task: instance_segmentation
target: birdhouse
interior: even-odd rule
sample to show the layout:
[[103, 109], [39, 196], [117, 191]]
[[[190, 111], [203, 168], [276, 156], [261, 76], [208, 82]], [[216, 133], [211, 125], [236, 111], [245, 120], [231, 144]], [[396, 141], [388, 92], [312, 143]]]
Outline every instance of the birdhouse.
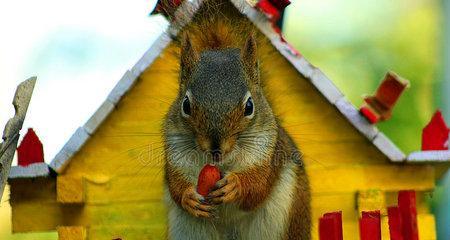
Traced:
[[[205, 0], [174, 1], [174, 5], [180, 4], [167, 30], [163, 31], [135, 65], [127, 71], [89, 119], [78, 128], [54, 157], [50, 164], [51, 172], [44, 164], [42, 172], [19, 172], [9, 179], [11, 194], [10, 201], [12, 208], [12, 232], [50, 231], [57, 232], [60, 239], [166, 239], [168, 214], [165, 203], [164, 146], [161, 140], [162, 122], [170, 107], [168, 102], [176, 98], [179, 81], [179, 52], [178, 35], [183, 28], [192, 26], [203, 16], [195, 15], [205, 11]], [[417, 206], [425, 206], [428, 194], [434, 189], [437, 177], [434, 164], [421, 165], [416, 162], [427, 162], [421, 157], [410, 165], [405, 154], [381, 131], [367, 120], [323, 72], [294, 50], [287, 41], [281, 37], [267, 13], [245, 0], [218, 0], [223, 11], [217, 15], [218, 19], [250, 23], [261, 43], [258, 47], [262, 81], [271, 107], [302, 152], [311, 187], [311, 219], [323, 219], [322, 227], [327, 231], [338, 230], [337, 237], [342, 239], [340, 229], [346, 240], [358, 240], [360, 211], [372, 211], [370, 205], [382, 210], [396, 203], [393, 193], [406, 189], [417, 190]], [[374, 121], [388, 118], [396, 101], [407, 84], [393, 73], [389, 73], [374, 96], [366, 98], [365, 109], [374, 115]], [[436, 239], [434, 215], [428, 207], [419, 207], [417, 211], [418, 226], [421, 239]], [[313, 240], [319, 239], [318, 224], [313, 224], [311, 230]], [[342, 214], [323, 215], [337, 209], [342, 210]], [[382, 231], [382, 237], [388, 240], [388, 235]], [[336, 228], [341, 223], [345, 228]], [[441, 161], [450, 161], [449, 157]], [[378, 194], [371, 194], [375, 189]]]
[[35, 132], [32, 128], [29, 128], [27, 132], [22, 141], [17, 149], [18, 159], [18, 165], [21, 166], [25, 167], [31, 164], [36, 163], [40, 163], [44, 162], [43, 147], [42, 143], [41, 142]]
[[396, 74], [392, 72], [388, 72], [374, 95], [368, 96], [364, 98], [365, 103], [363, 105], [360, 109], [360, 111], [371, 123], [375, 123], [389, 119], [391, 117], [393, 108], [405, 88], [409, 86], [409, 81], [405, 80], [401, 78]]
[[429, 123], [425, 127], [422, 132], [422, 150], [449, 150], [449, 133], [450, 131], [440, 111], [436, 111]]

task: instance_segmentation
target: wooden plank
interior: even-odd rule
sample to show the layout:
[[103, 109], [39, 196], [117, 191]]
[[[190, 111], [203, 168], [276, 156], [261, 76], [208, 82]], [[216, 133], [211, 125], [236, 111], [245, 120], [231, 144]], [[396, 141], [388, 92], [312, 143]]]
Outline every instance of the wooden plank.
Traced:
[[87, 204], [83, 205], [62, 205], [54, 203], [46, 203], [24, 202], [16, 205], [13, 209], [13, 232], [44, 231], [56, 230], [57, 226], [80, 226], [103, 225], [124, 225], [143, 224], [150, 225], [166, 223], [166, 210], [162, 201], [143, 201], [141, 202], [113, 203], [109, 204], [91, 205]]
[[431, 167], [402, 166], [398, 165], [386, 165], [366, 166], [363, 165], [359, 166], [341, 166], [333, 168], [318, 168], [308, 169], [308, 174], [310, 178], [311, 189], [313, 193], [326, 193], [353, 192], [363, 190], [378, 189], [384, 191], [396, 191], [404, 189], [413, 189], [419, 191], [424, 191], [431, 190], [435, 187], [434, 178], [434, 169]]
[[101, 240], [108, 240], [115, 239], [119, 238], [125, 240], [140, 240], [144, 239], [149, 240], [166, 240], [166, 227], [164, 223], [149, 225], [131, 225], [127, 224], [121, 225], [96, 226], [96, 225], [90, 227], [88, 231], [90, 239]]
[[416, 196], [415, 191], [407, 190], [409, 191], [400, 191], [398, 197], [398, 207], [401, 215], [402, 221], [402, 228], [404, 237], [409, 240], [418, 240], [419, 238], [417, 222]]
[[85, 240], [87, 236], [86, 228], [82, 226], [59, 226], [58, 228], [57, 226], [58, 238], [60, 240]]
[[381, 220], [380, 211], [376, 210], [377, 211], [362, 212], [362, 216], [359, 220], [359, 227], [360, 239], [363, 240], [381, 240]]
[[342, 230], [342, 212], [340, 211], [338, 212], [325, 213], [319, 220], [319, 236], [320, 240], [341, 240], [343, 239]]
[[357, 204], [358, 212], [379, 210], [383, 213], [387, 212], [386, 211], [385, 208], [386, 204], [385, 199], [385, 195], [383, 191], [379, 190], [370, 190], [366, 191], [361, 191], [357, 192], [356, 197], [357, 195]]
[[402, 225], [401, 219], [401, 215], [398, 207], [389, 207], [388, 210], [388, 219], [390, 238], [392, 240], [403, 240]]
[[[40, 201], [27, 202], [23, 202], [12, 205], [12, 232], [15, 233], [35, 231], [55, 231], [57, 226], [62, 225], [64, 217], [63, 210], [56, 202], [56, 201], [52, 203], [48, 202], [38, 202]], [[70, 208], [72, 209], [67, 209], [67, 211], [76, 211], [80, 208]]]
[[300, 148], [303, 154], [303, 159], [307, 167], [333, 167], [341, 165], [360, 164], [364, 164], [368, 165], [373, 164], [386, 164], [386, 159], [378, 159], [372, 157], [379, 154], [378, 150], [372, 146], [370, 142], [366, 140], [346, 140], [332, 141], [328, 139], [324, 139], [315, 137], [314, 134], [310, 135], [307, 133], [303, 133], [303, 135], [293, 135], [293, 138]]
[[150, 168], [146, 168], [141, 174], [133, 176], [120, 176], [114, 177], [104, 183], [100, 183], [90, 180], [86, 181], [86, 191], [87, 197], [86, 202], [88, 203], [99, 204], [117, 202], [138, 201], [160, 201], [163, 196], [163, 174], [162, 169]]
[[32, 202], [34, 201], [42, 203], [43, 202], [50, 202], [52, 203], [56, 201], [56, 179], [49, 177], [38, 177], [33, 179], [27, 178], [23, 178], [9, 179], [8, 182], [10, 186], [10, 198], [9, 198], [11, 206], [13, 206], [17, 203], [24, 202]]
[[418, 217], [417, 218], [419, 233], [419, 239], [422, 240], [435, 240], [437, 239], [436, 234], [436, 225], [434, 215], [430, 214], [422, 215], [424, 214], [420, 214], [416, 216]]
[[84, 179], [80, 177], [76, 177], [61, 175], [57, 177], [57, 202], [61, 203], [72, 204], [80, 204], [84, 202], [86, 197], [85, 196], [85, 188]]
[[[313, 194], [318, 193], [353, 193], [360, 191], [378, 189], [382, 191], [389, 191], [393, 192], [404, 189], [414, 189], [418, 191], [428, 191], [434, 188], [434, 173], [432, 168], [415, 166], [395, 166], [373, 165], [371, 166], [360, 166], [348, 167], [342, 166], [331, 169], [327, 168], [308, 168], [308, 173], [310, 177], [311, 186]], [[92, 175], [87, 177], [88, 183], [86, 187], [88, 192], [87, 197], [87, 202], [102, 202], [149, 199], [150, 200], [160, 199], [162, 192], [162, 184], [163, 172], [162, 167], [145, 166], [146, 163], [136, 158], [138, 167], [134, 168], [135, 176], [118, 174], [113, 177]], [[127, 171], [132, 171], [124, 166], [111, 165], [116, 167], [116, 172], [122, 172], [122, 168]], [[141, 190], [146, 188], [146, 192]]]
[[[392, 167], [380, 165], [370, 166], [340, 167], [332, 169], [322, 169], [320, 168], [308, 169], [311, 185], [313, 195], [321, 193], [326, 194], [330, 194], [349, 193], [354, 194], [358, 191], [372, 191], [374, 190], [395, 192], [404, 189], [414, 189], [418, 191], [427, 191], [434, 188], [434, 177], [432, 168], [415, 167], [413, 166]], [[102, 182], [94, 179], [88, 180], [87, 187], [87, 201], [93, 203], [109, 202], [149, 200], [158, 200], [162, 198], [163, 175], [163, 169], [147, 167], [149, 168], [143, 168], [139, 174], [133, 175], [121, 175], [113, 177]], [[135, 186], [130, 188], [131, 184]]]

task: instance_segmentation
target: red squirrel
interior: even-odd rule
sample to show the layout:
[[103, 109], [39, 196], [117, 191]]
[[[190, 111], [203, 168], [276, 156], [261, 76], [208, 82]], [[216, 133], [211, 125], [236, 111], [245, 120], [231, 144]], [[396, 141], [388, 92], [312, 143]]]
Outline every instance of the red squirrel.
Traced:
[[[244, 24], [220, 19], [221, 14], [232, 15], [232, 20], [245, 18], [229, 9], [208, 6], [207, 10], [201, 11], [198, 18], [180, 33], [180, 68], [178, 96], [173, 102], [163, 124], [163, 135], [165, 150], [165, 197], [168, 209], [168, 239], [265, 239], [269, 240], [294, 239], [310, 240], [311, 223], [309, 182], [300, 153], [295, 144], [276, 118], [265, 96], [262, 86], [259, 65], [258, 44], [267, 44], [255, 37], [254, 27], [249, 23]], [[223, 176], [205, 198], [197, 192], [198, 176], [203, 166], [209, 163], [213, 163], [218, 166]], [[235, 40], [240, 42], [230, 47], [225, 43]], [[227, 27], [236, 34], [226, 33]]]

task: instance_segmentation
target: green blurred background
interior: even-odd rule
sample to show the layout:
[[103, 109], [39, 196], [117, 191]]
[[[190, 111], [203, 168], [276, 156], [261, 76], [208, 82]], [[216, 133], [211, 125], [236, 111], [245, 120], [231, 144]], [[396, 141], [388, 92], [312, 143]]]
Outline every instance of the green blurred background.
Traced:
[[[388, 70], [392, 70], [410, 81], [411, 87], [404, 93], [395, 107], [393, 116], [390, 120], [378, 124], [379, 128], [397, 145], [406, 153], [419, 150], [421, 146], [421, 131], [436, 110], [441, 108], [448, 123], [450, 123], [450, 55], [449, 38], [450, 1], [446, 0], [322, 0], [318, 1], [308, 0], [296, 0], [287, 10], [284, 29], [287, 38], [309, 61], [326, 73], [354, 105], [360, 106], [362, 102], [362, 95], [373, 93]], [[450, 176], [448, 172], [440, 181], [430, 200], [430, 206], [436, 215], [438, 240], [450, 240]]]
[[[354, 105], [359, 106], [362, 102], [361, 96], [373, 92], [388, 70], [392, 70], [410, 81], [411, 86], [400, 99], [394, 111], [393, 118], [377, 125], [387, 135], [406, 153], [420, 149], [422, 128], [429, 120], [436, 109], [441, 108], [450, 123], [450, 96], [448, 69], [450, 55], [446, 36], [450, 31], [445, 31], [450, 10], [447, 1], [427, 0], [294, 0], [285, 14], [284, 31], [286, 37], [306, 58], [330, 77]], [[112, 82], [100, 82], [100, 84], [109, 84], [104, 93], [106, 94], [123, 72], [132, 65], [131, 60], [136, 61], [149, 45], [155, 35], [138, 35], [129, 51], [120, 50], [120, 58], [125, 60], [106, 64], [101, 70], [105, 72], [117, 70], [109, 75]], [[437, 216], [439, 239], [450, 240], [450, 179], [448, 175], [440, 182], [431, 202], [434, 211]], [[47, 233], [32, 235], [10, 235], [10, 209], [5, 194], [0, 207], [0, 239], [56, 239], [56, 233]], [[96, 65], [87, 66], [82, 63], [90, 60], [85, 56], [77, 62], [69, 62], [76, 71], [92, 72]], [[112, 53], [106, 53], [91, 46], [88, 50], [98, 58], [107, 62], [111, 57], [119, 58]], [[42, 71], [42, 65], [27, 63], [24, 72]], [[75, 53], [67, 53], [56, 47], [54, 54], [58, 55], [60, 50], [62, 59], [73, 57]], [[91, 113], [100, 101], [92, 97], [87, 113]], [[65, 48], [75, 48], [88, 43], [69, 41]], [[58, 144], [62, 145], [69, 136], [60, 136], [61, 142], [51, 147], [50, 153], [57, 151]], [[140, 1], [146, 4], [140, 7], [149, 10], [152, 6], [146, 1]], [[97, 48], [109, 39], [99, 39], [96, 43]], [[75, 38], [86, 33], [77, 31], [71, 33]], [[98, 8], [98, 17], [102, 18], [101, 4], [97, 4]], [[87, 114], [82, 121], [77, 120], [72, 129], [88, 118]], [[144, 21], [155, 22], [154, 17], [149, 17]], [[61, 59], [57, 58], [50, 61], [49, 65]], [[74, 132], [69, 127], [68, 134]], [[91, 38], [99, 37], [94, 34]]]

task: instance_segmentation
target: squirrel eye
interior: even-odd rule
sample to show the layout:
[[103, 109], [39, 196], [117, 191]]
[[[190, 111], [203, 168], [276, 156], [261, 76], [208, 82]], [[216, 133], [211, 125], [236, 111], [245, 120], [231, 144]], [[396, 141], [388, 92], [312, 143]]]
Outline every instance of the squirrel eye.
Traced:
[[250, 116], [252, 115], [254, 111], [254, 107], [252, 98], [250, 97], [249, 97], [246, 102], [245, 105], [244, 116]]
[[188, 96], [185, 96], [182, 103], [182, 107], [183, 115], [189, 116], [191, 113], [191, 109], [190, 102]]

